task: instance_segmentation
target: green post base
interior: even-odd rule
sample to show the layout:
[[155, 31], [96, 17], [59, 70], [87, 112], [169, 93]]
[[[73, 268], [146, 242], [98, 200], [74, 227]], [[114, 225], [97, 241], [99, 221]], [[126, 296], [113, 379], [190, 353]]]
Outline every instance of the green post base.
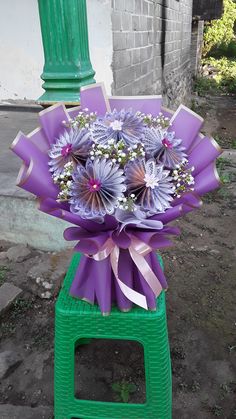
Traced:
[[43, 83], [42, 87], [46, 90], [46, 92], [36, 100], [39, 105], [46, 106], [50, 106], [58, 102], [62, 102], [67, 106], [78, 106], [80, 103], [80, 88], [84, 85], [95, 83], [94, 79], [92, 79], [87, 82], [80, 85], [79, 83], [76, 87], [77, 88], [65, 87], [63, 84], [59, 89], [59, 86], [56, 90], [54, 86], [52, 88], [48, 86], [48, 83]]
[[[69, 289], [74, 277], [80, 258], [80, 254], [75, 254], [72, 260], [56, 305], [55, 368], [55, 419], [167, 419], [171, 419], [172, 396], [171, 385], [171, 367], [166, 318], [165, 293], [161, 294], [157, 301], [157, 312], [152, 312], [136, 307], [128, 313], [120, 312], [117, 308], [113, 308], [110, 316], [104, 317], [97, 306], [92, 306], [87, 303], [74, 298], [69, 295]], [[80, 340], [84, 344], [84, 340], [89, 338], [108, 339], [133, 340], [142, 344], [144, 349], [146, 384], [146, 404], [136, 404], [92, 401], [75, 399], [75, 380], [74, 376], [75, 364], [75, 348]]]
[[46, 92], [38, 99], [38, 103], [44, 105], [49, 105], [57, 102], [62, 101], [69, 105], [77, 105], [80, 101], [80, 90], [81, 86], [87, 85], [95, 82], [94, 77], [95, 73], [91, 65], [89, 51], [87, 21], [86, 0], [38, 0], [39, 11], [44, 52], [45, 62], [41, 77], [44, 82], [42, 86]]

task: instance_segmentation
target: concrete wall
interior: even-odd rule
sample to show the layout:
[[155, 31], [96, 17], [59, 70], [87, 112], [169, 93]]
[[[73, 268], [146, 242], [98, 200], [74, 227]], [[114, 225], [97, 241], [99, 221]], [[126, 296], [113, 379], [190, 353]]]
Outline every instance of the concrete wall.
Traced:
[[[37, 0], [13, 0], [7, 1], [1, 0], [0, 17], [0, 37], [1, 41], [0, 46], [0, 101], [10, 99], [14, 100], [25, 99], [37, 99], [43, 92], [41, 86], [42, 82], [39, 76], [42, 72], [44, 61], [37, 2]], [[92, 64], [96, 72], [96, 81], [104, 80], [107, 89], [110, 94], [113, 76], [111, 68], [112, 56], [111, 6], [111, 0], [87, 0], [90, 52]]]
[[204, 32], [204, 21], [194, 21], [192, 25], [192, 32], [191, 53], [191, 61], [192, 73], [195, 78], [199, 73], [201, 61]]
[[192, 13], [192, 0], [114, 0], [112, 16], [113, 30], [113, 70], [114, 76], [113, 93], [118, 95], [157, 94], [163, 94], [167, 105], [177, 106], [180, 102], [188, 102], [189, 95], [191, 88], [191, 35]]

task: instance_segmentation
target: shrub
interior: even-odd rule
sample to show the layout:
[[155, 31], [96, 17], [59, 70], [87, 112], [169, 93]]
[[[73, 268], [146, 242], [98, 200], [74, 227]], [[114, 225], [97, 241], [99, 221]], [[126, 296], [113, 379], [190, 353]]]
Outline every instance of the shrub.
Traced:
[[236, 57], [236, 40], [232, 39], [227, 45], [225, 44], [221, 44], [217, 47], [213, 47], [213, 48], [210, 53], [212, 57], [217, 58], [227, 57], [228, 58], [232, 58], [232, 59]]
[[[203, 60], [203, 65], [206, 64], [214, 68], [216, 71], [215, 76], [214, 74], [211, 80], [213, 80], [217, 84], [219, 88], [230, 93], [236, 93], [236, 61], [234, 60], [229, 59], [225, 57], [218, 59], [211, 57], [208, 58]], [[209, 83], [209, 78], [208, 81]]]
[[232, 0], [224, 0], [224, 13], [221, 19], [213, 21], [213, 22], [206, 26], [205, 30], [204, 39], [203, 52], [203, 56], [207, 56], [211, 51], [214, 47], [218, 47], [222, 44], [226, 48], [234, 38], [234, 27], [236, 19], [236, 3]]
[[198, 93], [199, 96], [204, 96], [209, 93], [212, 94], [217, 93], [219, 89], [219, 86], [216, 81], [212, 78], [202, 77], [198, 77], [195, 81], [194, 87], [194, 91]]

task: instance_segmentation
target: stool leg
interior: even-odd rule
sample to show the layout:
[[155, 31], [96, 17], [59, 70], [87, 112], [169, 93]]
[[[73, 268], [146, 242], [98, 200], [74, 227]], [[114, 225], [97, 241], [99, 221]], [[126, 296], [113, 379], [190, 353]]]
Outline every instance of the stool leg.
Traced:
[[73, 410], [74, 398], [74, 368], [75, 360], [74, 347], [74, 343], [72, 339], [66, 339], [60, 333], [56, 333], [55, 346], [54, 376], [54, 404], [55, 410], [54, 414], [55, 419], [69, 419], [72, 417], [70, 415]]
[[171, 368], [168, 339], [162, 342], [162, 347], [155, 341], [152, 343], [148, 342], [146, 349], [145, 359], [146, 381], [147, 402], [149, 400], [152, 407], [152, 415], [149, 419], [172, 419], [172, 391]]

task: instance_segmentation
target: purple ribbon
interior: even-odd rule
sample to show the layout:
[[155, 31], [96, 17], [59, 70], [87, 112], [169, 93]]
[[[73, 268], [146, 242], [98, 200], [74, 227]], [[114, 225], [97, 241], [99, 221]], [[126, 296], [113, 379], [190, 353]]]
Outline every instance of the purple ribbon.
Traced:
[[[165, 276], [162, 270], [158, 259], [156, 257], [155, 273], [153, 269], [153, 259], [149, 263], [146, 257], [158, 249], [163, 248], [172, 244], [168, 236], [179, 234], [179, 229], [174, 227], [164, 227], [160, 231], [152, 230], [138, 229], [133, 226], [128, 225], [121, 232], [118, 227], [105, 231], [103, 226], [103, 231], [97, 232], [89, 231], [80, 227], [71, 227], [65, 230], [64, 235], [65, 239], [73, 241], [78, 240], [74, 250], [84, 253], [87, 258], [87, 263], [80, 264], [78, 268], [70, 291], [73, 296], [80, 296], [80, 291], [81, 281], [89, 264], [89, 276], [99, 277], [99, 282], [95, 281], [97, 284], [91, 298], [91, 288], [88, 295], [83, 290], [83, 298], [93, 303], [97, 300], [98, 294], [101, 294], [101, 288], [103, 288], [103, 301], [100, 302], [101, 312], [106, 313], [110, 311], [110, 307], [111, 299], [109, 295], [113, 281], [115, 281], [119, 288], [119, 292], [116, 298], [121, 309], [126, 310], [130, 307], [130, 303], [134, 303], [146, 309], [150, 308], [154, 309], [153, 303], [160, 294], [162, 290], [167, 288], [167, 284]], [[100, 268], [103, 267], [107, 262], [111, 267], [109, 274], [111, 284], [107, 290], [104, 286], [103, 278], [100, 274]], [[134, 276], [131, 284], [126, 282], [126, 273], [124, 278], [119, 269], [119, 264], [125, 262], [129, 267]], [[136, 272], [142, 277], [142, 283], [146, 282], [144, 289], [149, 288], [149, 292], [140, 292], [132, 288], [134, 283], [139, 282]], [[91, 266], [91, 258], [95, 261]], [[121, 292], [123, 298], [118, 298]], [[147, 296], [151, 294], [153, 298]], [[133, 269], [135, 264], [136, 270]]]

